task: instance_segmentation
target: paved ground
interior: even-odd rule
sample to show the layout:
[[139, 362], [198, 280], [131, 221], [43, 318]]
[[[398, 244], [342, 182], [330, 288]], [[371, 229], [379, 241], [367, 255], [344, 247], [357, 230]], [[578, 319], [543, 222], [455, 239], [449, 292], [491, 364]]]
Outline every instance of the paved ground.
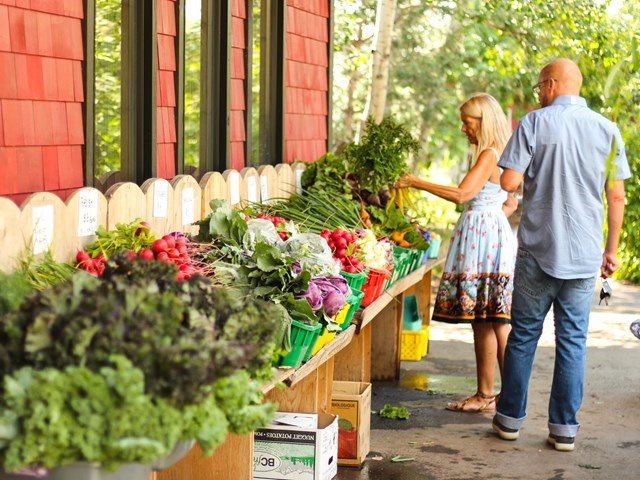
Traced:
[[[517, 441], [508, 443], [499, 439], [490, 429], [492, 415], [449, 412], [443, 408], [448, 402], [472, 393], [475, 388], [475, 366], [471, 327], [432, 323], [429, 354], [421, 362], [403, 362], [401, 382], [374, 383], [372, 407], [375, 412], [386, 403], [407, 407], [411, 413], [409, 421], [388, 420], [372, 414], [371, 453], [360, 469], [340, 468], [337, 480], [460, 480], [483, 479], [623, 480], [640, 479], [640, 341], [629, 332], [629, 323], [640, 316], [640, 288], [613, 283], [614, 292], [609, 306], [598, 305], [595, 291], [589, 336], [585, 394], [580, 416], [581, 427], [574, 452], [557, 452], [547, 445], [547, 408], [553, 365], [553, 318], [549, 317], [538, 349], [530, 391], [527, 420]], [[395, 456], [414, 460], [399, 462], [390, 461]]]

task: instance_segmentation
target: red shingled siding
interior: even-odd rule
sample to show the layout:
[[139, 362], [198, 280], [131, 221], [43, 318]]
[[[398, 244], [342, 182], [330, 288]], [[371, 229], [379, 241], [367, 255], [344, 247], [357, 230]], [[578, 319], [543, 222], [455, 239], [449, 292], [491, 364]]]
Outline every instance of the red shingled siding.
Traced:
[[64, 199], [74, 190], [83, 186], [82, 147], [84, 143], [84, 127], [82, 111], [84, 92], [82, 73], [83, 45], [81, 22], [83, 18], [83, 0], [0, 0], [0, 172], [0, 195], [8, 197], [19, 203], [31, 193], [46, 190], [57, 194]]
[[329, 60], [328, 56], [329, 14], [329, 0], [288, 0], [286, 25], [287, 29], [286, 37], [285, 94], [285, 162], [290, 163], [296, 160], [313, 161], [326, 153], [328, 134], [327, 130], [328, 74]]
[[177, 140], [176, 131], [176, 93], [175, 89], [176, 67], [175, 45], [177, 32], [176, 15], [176, 0], [157, 0], [157, 51], [158, 61], [156, 129], [157, 133], [157, 152], [156, 156], [157, 166], [156, 177], [170, 179], [176, 175], [175, 146]]
[[231, 7], [232, 20], [231, 25], [231, 46], [230, 99], [230, 168], [240, 170], [246, 166], [245, 151], [246, 134], [245, 115], [246, 108], [245, 101], [245, 87], [246, 75], [244, 58], [246, 50], [245, 39], [245, 33], [247, 17], [246, 12], [246, 0], [233, 0]]

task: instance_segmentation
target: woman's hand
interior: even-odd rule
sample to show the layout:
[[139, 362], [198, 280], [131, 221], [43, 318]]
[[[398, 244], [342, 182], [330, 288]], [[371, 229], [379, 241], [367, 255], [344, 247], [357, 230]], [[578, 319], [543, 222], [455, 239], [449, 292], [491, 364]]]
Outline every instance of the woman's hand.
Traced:
[[396, 188], [409, 188], [414, 186], [413, 175], [409, 174], [410, 175], [405, 175], [400, 178], [393, 187]]

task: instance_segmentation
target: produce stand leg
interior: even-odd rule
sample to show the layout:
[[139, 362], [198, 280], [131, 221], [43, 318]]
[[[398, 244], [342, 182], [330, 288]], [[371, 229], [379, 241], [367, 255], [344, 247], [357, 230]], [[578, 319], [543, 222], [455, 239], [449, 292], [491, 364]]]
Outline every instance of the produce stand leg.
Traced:
[[225, 442], [208, 458], [203, 458], [200, 449], [196, 444], [185, 457], [167, 470], [155, 473], [155, 480], [228, 480], [251, 479], [253, 475], [253, 434], [238, 436], [240, 435], [229, 434]]
[[371, 338], [372, 324], [370, 323], [363, 327], [353, 338], [349, 345], [336, 354], [334, 358], [336, 367], [334, 373], [334, 379], [342, 381], [365, 382], [370, 382], [371, 376]]
[[278, 402], [279, 406], [278, 411], [309, 413], [327, 412], [330, 410], [332, 386], [334, 369], [334, 358], [329, 359], [308, 375], [288, 388], [274, 388], [269, 391], [266, 396], [268, 400]]
[[404, 293], [399, 294], [381, 311], [373, 322], [373, 331], [371, 344], [372, 371], [371, 376], [373, 380], [398, 380], [400, 375], [400, 352], [402, 336], [402, 328]]

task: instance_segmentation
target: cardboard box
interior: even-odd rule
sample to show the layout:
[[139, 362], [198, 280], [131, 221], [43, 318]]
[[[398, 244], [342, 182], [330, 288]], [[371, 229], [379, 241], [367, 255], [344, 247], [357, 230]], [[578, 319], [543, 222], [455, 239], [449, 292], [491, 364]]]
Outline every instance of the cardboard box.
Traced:
[[273, 422], [268, 427], [254, 431], [254, 458], [253, 479], [296, 480], [332, 480], [337, 474], [338, 420], [336, 416], [323, 413], [317, 414], [307, 414], [278, 412]]
[[333, 381], [331, 413], [339, 416], [338, 465], [351, 466], [359, 466], [366, 457], [370, 449], [371, 389], [371, 384], [364, 382], [353, 382]]

